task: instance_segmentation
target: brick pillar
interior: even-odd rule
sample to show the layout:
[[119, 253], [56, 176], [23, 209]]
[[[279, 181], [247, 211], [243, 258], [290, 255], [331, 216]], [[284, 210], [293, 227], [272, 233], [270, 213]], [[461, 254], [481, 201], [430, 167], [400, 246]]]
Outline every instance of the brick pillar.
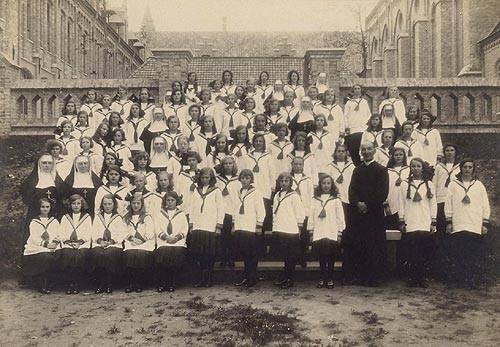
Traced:
[[366, 73], [365, 78], [372, 78], [373, 76], [372, 65], [368, 64], [366, 69]]
[[177, 80], [182, 82], [187, 79], [189, 65], [193, 57], [193, 53], [188, 49], [152, 49], [152, 55], [157, 59], [157, 63], [159, 78], [159, 99], [162, 100], [167, 91], [170, 90], [172, 82]]
[[434, 55], [434, 59], [433, 63], [434, 67], [434, 77], [438, 78], [443, 77], [454, 77], [454, 61], [456, 57], [453, 56], [452, 52], [454, 52], [453, 31], [453, 21], [449, 19], [453, 17], [453, 4], [451, 0], [441, 0], [436, 6], [435, 14], [436, 14], [435, 22], [432, 29], [436, 31], [434, 34], [435, 47], [433, 47]]
[[395, 47], [393, 46], [388, 46], [384, 48], [384, 53], [383, 51], [384, 56], [383, 73], [383, 77], [388, 78], [396, 77], [397, 68], [396, 51]]
[[383, 64], [383, 60], [382, 58], [378, 56], [373, 59], [372, 66], [372, 77], [375, 78], [381, 78], [383, 75], [383, 70], [382, 72]]
[[324, 72], [327, 74], [330, 88], [334, 89], [336, 95], [339, 95], [340, 76], [341, 66], [340, 62], [345, 52], [345, 48], [323, 48], [321, 49], [310, 49], [306, 51], [304, 58], [304, 70], [303, 83], [306, 87], [316, 82], [316, 79], [319, 73]]
[[410, 39], [408, 33], [403, 33], [398, 36], [397, 41], [397, 58], [398, 66], [397, 77], [403, 78], [407, 78], [411, 77], [411, 54]]
[[427, 78], [431, 76], [432, 69], [431, 62], [432, 55], [431, 54], [431, 42], [429, 34], [430, 32], [430, 25], [429, 20], [419, 19], [415, 24], [415, 29], [414, 36], [415, 44], [413, 48], [414, 62], [414, 67], [415, 77], [419, 78]]

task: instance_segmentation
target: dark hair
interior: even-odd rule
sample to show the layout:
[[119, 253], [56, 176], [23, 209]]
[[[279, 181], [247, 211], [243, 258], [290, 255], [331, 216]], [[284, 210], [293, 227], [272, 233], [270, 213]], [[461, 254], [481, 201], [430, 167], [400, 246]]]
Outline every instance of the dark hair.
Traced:
[[87, 112], [83, 110], [80, 110], [77, 115], [77, 122], [76, 122], [75, 126], [77, 126], [81, 125], [79, 119], [80, 115], [84, 115], [86, 116], [87, 124], [88, 127], [89, 123], [89, 116]]
[[296, 146], [297, 140], [300, 136], [301, 137], [305, 139], [305, 148], [304, 150], [305, 154], [306, 154], [311, 152], [310, 148], [311, 138], [307, 136], [307, 133], [302, 131], [297, 131], [294, 136], [292, 140], [293, 146], [294, 144], [294, 150], [296, 150], [297, 144]]
[[334, 105], [336, 102], [336, 97], [335, 93], [333, 89], [330, 88], [326, 90], [325, 91], [321, 97], [321, 104], [326, 106], [326, 100], [325, 96], [328, 92], [329, 95], [331, 93], [333, 96], [333, 101], [332, 105]]
[[134, 102], [131, 106], [130, 109], [129, 114], [127, 118], [127, 120], [133, 119], [132, 118], [132, 108], [134, 105], [138, 107], [139, 109], [139, 118], [143, 118], [145, 114], [145, 112], [141, 109], [140, 104]]
[[200, 154], [198, 152], [194, 151], [188, 151], [185, 155], [186, 159], [191, 158], [193, 158], [197, 159], [198, 163], [201, 163], [202, 160]]
[[111, 171], [115, 171], [119, 173], [120, 177], [119, 183], [120, 182], [121, 182], [123, 178], [124, 174], [125, 173], [121, 170], [120, 166], [116, 165], [108, 165], [105, 174], [105, 176], [109, 183], [109, 172]]
[[237, 139], [237, 133], [242, 130], [244, 129], [245, 131], [246, 136], [244, 144], [246, 149], [249, 150], [250, 150], [251, 146], [252, 146], [250, 141], [248, 128], [244, 125], [240, 125], [236, 127], [233, 132], [234, 134], [232, 143], [230, 146], [230, 150], [232, 151], [236, 146], [238, 144]]
[[43, 198], [38, 199], [37, 203], [38, 207], [38, 211], [40, 208], [42, 203], [44, 202], [49, 203], [50, 207], [50, 210], [48, 214], [49, 216], [53, 216], [54, 215], [54, 211], [55, 201], [46, 197], [41, 197]]
[[264, 113], [269, 116], [271, 112], [270, 108], [270, 104], [274, 102], [277, 102], [278, 104], [278, 108], [277, 112], [279, 113], [279, 112], [281, 108], [281, 103], [276, 99], [272, 97], [266, 102], [265, 107], [265, 111]]
[[263, 134], [255, 134], [252, 139], [252, 145], [255, 149], [255, 145], [254, 144], [256, 139], [258, 138], [262, 138], [263, 140], [263, 147], [262, 151], [265, 152], [266, 150], [266, 142], [265, 138]]
[[288, 136], [289, 132], [289, 131], [288, 127], [286, 123], [278, 123], [273, 126], [273, 132], [276, 136], [277, 131], [281, 129], [281, 128], [285, 128], [286, 131], [285, 136]]
[[[420, 158], [416, 157], [413, 157], [410, 163], [414, 161], [420, 162], [422, 166], [422, 179], [424, 182], [426, 186], [426, 195], [428, 199], [432, 199], [433, 195], [430, 189], [429, 183], [432, 179], [434, 173], [432, 168], [427, 162]], [[411, 184], [414, 178], [410, 168], [410, 172], [408, 180], [408, 186], [406, 194], [406, 199], [411, 199]]]
[[[109, 137], [111, 134], [111, 128], [109, 124], [105, 122], [101, 122], [97, 127], [92, 138], [94, 142], [99, 142], [101, 139], [108, 143]], [[108, 128], [108, 133], [107, 138], [103, 138], [100, 134], [101, 130], [104, 126], [107, 126]]]
[[227, 155], [229, 155], [230, 154], [229, 149], [229, 141], [228, 137], [224, 134], [222, 133], [218, 133], [220, 134], [217, 134], [214, 141], [214, 145], [215, 149], [213, 153], [214, 153], [214, 156], [216, 156], [220, 153], [221, 153], [218, 149], [216, 144], [220, 138], [224, 137], [226, 140], [226, 147], [222, 153], [224, 153]]
[[181, 89], [180, 90], [182, 93], [182, 82], [178, 81], [179, 80], [174, 80], [171, 84], [171, 88], [172, 94], [175, 90], [174, 87], [177, 83], [179, 85]]
[[254, 176], [253, 172], [249, 169], [242, 169], [238, 176], [238, 180], [241, 180], [242, 176], [247, 176], [251, 177], [251, 183], [254, 183]]
[[326, 179], [330, 179], [332, 183], [332, 187], [330, 192], [330, 196], [335, 197], [337, 197], [339, 193], [338, 189], [331, 175], [325, 174], [320, 174], [319, 176], [318, 183], [317, 187], [314, 190], [314, 197], [320, 197], [323, 193], [321, 185], [324, 180]]
[[121, 128], [114, 128], [112, 132], [112, 137], [114, 141], [114, 138], [116, 134], [116, 133], [120, 132], [122, 135], [122, 141], [125, 141], [126, 139], [124, 130]]
[[193, 75], [195, 75], [196, 78], [193, 84], [195, 91], [198, 89], [197, 74], [194, 72], [189, 72], [187, 75], [187, 79], [184, 84], [184, 94], [185, 92], [186, 94], [189, 83], [189, 77]]
[[233, 163], [233, 168], [231, 174], [232, 177], [236, 176], [238, 171], [238, 168], [235, 160], [232, 156], [228, 155], [221, 160], [221, 163], [217, 164], [214, 168], [215, 172], [220, 175], [225, 175], [224, 166], [224, 162], [228, 160], [231, 160]]
[[[377, 114], [379, 113], [375, 113], [371, 115], [367, 123], [367, 131], [371, 132], [372, 131], [381, 131], [382, 129], [382, 120], [381, 115]], [[379, 118], [379, 123], [377, 127], [375, 128], [373, 127], [372, 122], [372, 120], [375, 118]]]
[[461, 160], [459, 165], [460, 171], [456, 176], [459, 181], [462, 181], [463, 179], [462, 170], [465, 163], [470, 162], [473, 164], [473, 178], [475, 178], [476, 169], [477, 167], [475, 161], [471, 158], [465, 158]]
[[89, 206], [87, 202], [81, 195], [77, 194], [74, 194], [70, 196], [68, 200], [70, 211], [71, 209], [71, 203], [77, 200], [80, 200], [82, 205], [82, 210], [86, 210], [90, 207]]
[[201, 188], [202, 187], [201, 180], [201, 176], [205, 174], [209, 174], [210, 176], [209, 188], [210, 187], [214, 187], [216, 184], [216, 179], [214, 170], [208, 167], [206, 167], [201, 169], [200, 169], [196, 177], [196, 182], [197, 186]]
[[182, 204], [182, 199], [183, 201], [182, 195], [177, 194], [174, 190], [170, 190], [166, 192], [162, 199], [162, 203], [161, 204], [162, 208], [166, 208], [166, 200], [168, 197], [172, 197], [176, 200], [176, 204], [177, 206], [181, 204]]
[[62, 151], [63, 147], [62, 143], [54, 139], [48, 139], [45, 145], [46, 151], [50, 153], [50, 151], [55, 147], [59, 147]]
[[443, 146], [443, 159], [447, 158], [446, 157], [444, 154], [445, 150], [450, 147], [455, 149], [455, 154], [454, 163], [452, 164], [456, 164], [458, 161], [459, 156], [458, 153], [458, 147], [456, 145], [448, 143]]
[[394, 168], [395, 165], [394, 154], [397, 151], [402, 151], [403, 155], [403, 159], [402, 166], [406, 166], [408, 165], [407, 160], [407, 156], [405, 150], [402, 148], [393, 147], [391, 151], [390, 152], [390, 157], [388, 161], [387, 168]]
[[261, 78], [263, 73], [267, 74], [268, 78], [268, 81], [270, 76], [269, 73], [266, 71], [261, 71], [259, 75], [258, 82], [257, 80], [257, 85], [262, 86], [262, 80]]
[[290, 86], [291, 82], [291, 77], [293, 73], [297, 74], [297, 85], [301, 84], [300, 83], [300, 75], [298, 71], [296, 70], [290, 70], [287, 74], [287, 82]]
[[138, 163], [140, 159], [147, 159], [147, 163], [146, 167], [150, 167], [149, 166], [151, 162], [150, 155], [145, 151], [139, 151], [134, 157], [132, 161], [134, 166], [134, 170], [138, 171]]
[[116, 166], [121, 167], [122, 163], [122, 160], [118, 157], [116, 153], [112, 152], [107, 152], [103, 154], [103, 162], [101, 170], [99, 177], [102, 179], [107, 174], [108, 166], [106, 162], [106, 156], [109, 156], [107, 155], [114, 157], [115, 159]]
[[[76, 104], [73, 100], [72, 98], [68, 100], [64, 103], [61, 113], [62, 113], [62, 115], [77, 115], [78, 112], [76, 108]], [[71, 103], [75, 105], [75, 109], [74, 112], [70, 114], [66, 113], [66, 108], [68, 104], [70, 104]]]
[[112, 215], [116, 215], [118, 212], [117, 213], [118, 204], [116, 196], [113, 194], [107, 194], [102, 197], [99, 209], [102, 214], [104, 212], [103, 207], [103, 203], [104, 199], [111, 199], [113, 202], [113, 208], [111, 213]]
[[117, 125], [119, 126], [123, 124], [125, 124], [124, 123], [123, 119], [119, 113], [115, 111], [111, 111], [109, 116], [108, 123], [109, 126], [112, 127], [111, 123], [111, 119], [113, 115], [117, 115], [119, 120], [119, 123]]
[[429, 128], [431, 128], [433, 124], [437, 119], [437, 117], [432, 114], [429, 110], [425, 109], [423, 109], [421, 115], [420, 115], [418, 124], [417, 129], [421, 129], [423, 125], [423, 121], [422, 120], [423, 116], [428, 116], [430, 119]]
[[221, 80], [223, 84], [224, 82], [224, 74], [229, 73], [230, 75], [230, 84], [234, 83], [233, 82], [233, 75], [232, 71], [228, 70], [224, 70], [221, 75]]
[[[174, 101], [173, 100], [174, 95], [176, 92], [180, 92], [181, 93], [180, 104], [186, 105], [186, 98], [184, 93], [182, 89], [181, 90], [173, 90], [171, 94], [169, 99], [172, 104], [173, 104]], [[181, 87], [182, 88], [182, 84]]]

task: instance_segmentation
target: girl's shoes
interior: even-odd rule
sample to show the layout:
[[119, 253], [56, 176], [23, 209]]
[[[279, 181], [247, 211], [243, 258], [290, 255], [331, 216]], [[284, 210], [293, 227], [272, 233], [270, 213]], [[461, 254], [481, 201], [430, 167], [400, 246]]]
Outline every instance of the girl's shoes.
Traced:
[[240, 281], [235, 283], [235, 286], [239, 287], [244, 286], [245, 286], [248, 281], [246, 278], [244, 278]]
[[161, 286], [160, 285], [157, 289], [157, 292], [161, 293], [165, 291], [165, 287]]
[[175, 287], [173, 286], [171, 286], [167, 288], [167, 291], [170, 292], [175, 292]]
[[249, 280], [243, 285], [247, 288], [250, 288], [255, 286], [256, 282], [253, 280]]
[[142, 288], [138, 287], [134, 290], [138, 293], [141, 293], [142, 292]]
[[326, 281], [320, 280], [317, 285], [316, 287], [318, 288], [322, 288], [325, 287], [325, 282]]
[[39, 293], [44, 294], [49, 294], [52, 292], [48, 289], [44, 288], [39, 288]]
[[71, 295], [73, 291], [71, 288], [67, 288], [65, 293], [67, 294], [65, 295]]
[[334, 287], [334, 282], [333, 280], [329, 280], [327, 283], [327, 288], [329, 289], [333, 289]]
[[108, 287], [107, 289], [106, 287], [106, 292], [107, 294], [111, 294], [113, 291], [112, 287]]
[[131, 287], [129, 285], [125, 290], [126, 293], [131, 293], [133, 291]]
[[95, 291], [95, 294], [100, 294], [104, 291], [100, 288], [97, 288]]

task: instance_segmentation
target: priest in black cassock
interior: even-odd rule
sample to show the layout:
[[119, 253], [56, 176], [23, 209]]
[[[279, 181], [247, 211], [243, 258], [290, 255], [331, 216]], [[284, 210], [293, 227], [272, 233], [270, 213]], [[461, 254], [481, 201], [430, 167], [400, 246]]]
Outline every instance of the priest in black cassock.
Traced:
[[374, 161], [375, 148], [372, 142], [363, 142], [360, 147], [363, 163], [354, 169], [349, 189], [349, 197], [350, 209], [348, 226], [343, 238], [344, 250], [343, 269], [345, 281], [370, 286], [376, 286], [380, 284], [383, 274], [386, 255], [386, 232], [384, 222], [384, 209], [383, 204], [388, 195], [389, 183], [388, 171], [385, 167]]

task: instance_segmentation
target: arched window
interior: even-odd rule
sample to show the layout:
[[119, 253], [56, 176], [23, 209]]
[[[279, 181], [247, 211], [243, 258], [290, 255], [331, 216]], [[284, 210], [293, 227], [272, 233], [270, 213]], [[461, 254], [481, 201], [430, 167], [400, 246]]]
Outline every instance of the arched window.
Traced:
[[500, 60], [499, 60], [496, 65], [496, 73], [497, 77], [500, 77]]

